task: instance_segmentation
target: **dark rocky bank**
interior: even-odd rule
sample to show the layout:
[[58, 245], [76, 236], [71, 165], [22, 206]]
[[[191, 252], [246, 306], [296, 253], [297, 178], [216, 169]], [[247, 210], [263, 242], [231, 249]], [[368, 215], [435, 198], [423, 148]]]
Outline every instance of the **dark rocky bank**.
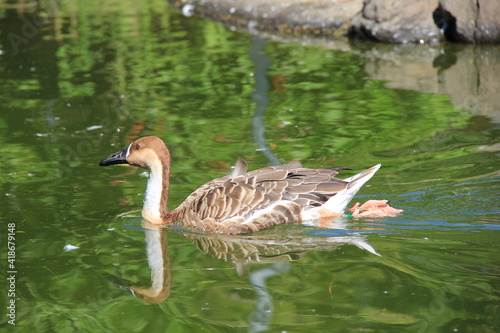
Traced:
[[169, 0], [176, 6], [182, 9], [186, 15], [194, 14], [210, 18], [238, 28], [297, 36], [302, 35], [335, 38], [365, 39], [386, 43], [429, 43], [433, 44], [447, 41], [451, 42], [483, 44], [495, 44], [500, 42], [500, 0], [324, 0]]

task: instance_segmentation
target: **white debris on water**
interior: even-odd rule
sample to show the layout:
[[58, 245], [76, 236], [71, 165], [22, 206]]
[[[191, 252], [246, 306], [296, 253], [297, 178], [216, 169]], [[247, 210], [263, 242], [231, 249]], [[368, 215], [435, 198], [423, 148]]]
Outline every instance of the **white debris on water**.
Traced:
[[194, 14], [194, 6], [190, 4], [187, 4], [182, 7], [182, 12], [184, 16], [189, 17], [193, 16]]
[[65, 252], [66, 251], [69, 251], [77, 249], [80, 249], [78, 248], [80, 247], [76, 246], [70, 244], [66, 244], [64, 247]]

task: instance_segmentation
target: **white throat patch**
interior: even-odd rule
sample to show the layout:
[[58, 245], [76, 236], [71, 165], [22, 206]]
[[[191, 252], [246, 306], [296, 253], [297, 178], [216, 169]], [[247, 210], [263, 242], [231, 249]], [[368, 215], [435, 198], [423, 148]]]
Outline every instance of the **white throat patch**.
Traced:
[[130, 154], [130, 150], [133, 143], [130, 143], [128, 147], [127, 146], [127, 151], [125, 159], [126, 157], [127, 159]]

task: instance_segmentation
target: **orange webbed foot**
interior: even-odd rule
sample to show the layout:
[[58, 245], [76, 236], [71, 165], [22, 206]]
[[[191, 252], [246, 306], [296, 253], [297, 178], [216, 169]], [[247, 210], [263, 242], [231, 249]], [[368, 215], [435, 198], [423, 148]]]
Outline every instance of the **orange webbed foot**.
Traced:
[[347, 210], [351, 212], [351, 214], [354, 218], [365, 217], [393, 217], [404, 211], [401, 209], [397, 209], [392, 207], [388, 204], [388, 200], [370, 200], [361, 205], [358, 202], [348, 209]]

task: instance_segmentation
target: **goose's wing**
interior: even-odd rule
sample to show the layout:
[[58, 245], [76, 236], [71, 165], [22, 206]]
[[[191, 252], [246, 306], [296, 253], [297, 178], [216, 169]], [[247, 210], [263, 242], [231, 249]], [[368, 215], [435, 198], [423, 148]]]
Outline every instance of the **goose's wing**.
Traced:
[[238, 172], [225, 177], [216, 179], [204, 185], [190, 195], [178, 209], [178, 217], [185, 223], [199, 226], [200, 222], [206, 221], [212, 223], [216, 223], [235, 218], [242, 223], [255, 214], [267, 210], [274, 203], [284, 201], [294, 204], [288, 207], [289, 212], [285, 212], [286, 219], [279, 223], [290, 222], [294, 219], [298, 220], [301, 208], [316, 207], [321, 205], [338, 192], [346, 188], [348, 182], [333, 178], [337, 173], [337, 169], [310, 169], [302, 168], [299, 162], [292, 162], [281, 166], [261, 168], [247, 173], [242, 173], [243, 168], [239, 167]]

